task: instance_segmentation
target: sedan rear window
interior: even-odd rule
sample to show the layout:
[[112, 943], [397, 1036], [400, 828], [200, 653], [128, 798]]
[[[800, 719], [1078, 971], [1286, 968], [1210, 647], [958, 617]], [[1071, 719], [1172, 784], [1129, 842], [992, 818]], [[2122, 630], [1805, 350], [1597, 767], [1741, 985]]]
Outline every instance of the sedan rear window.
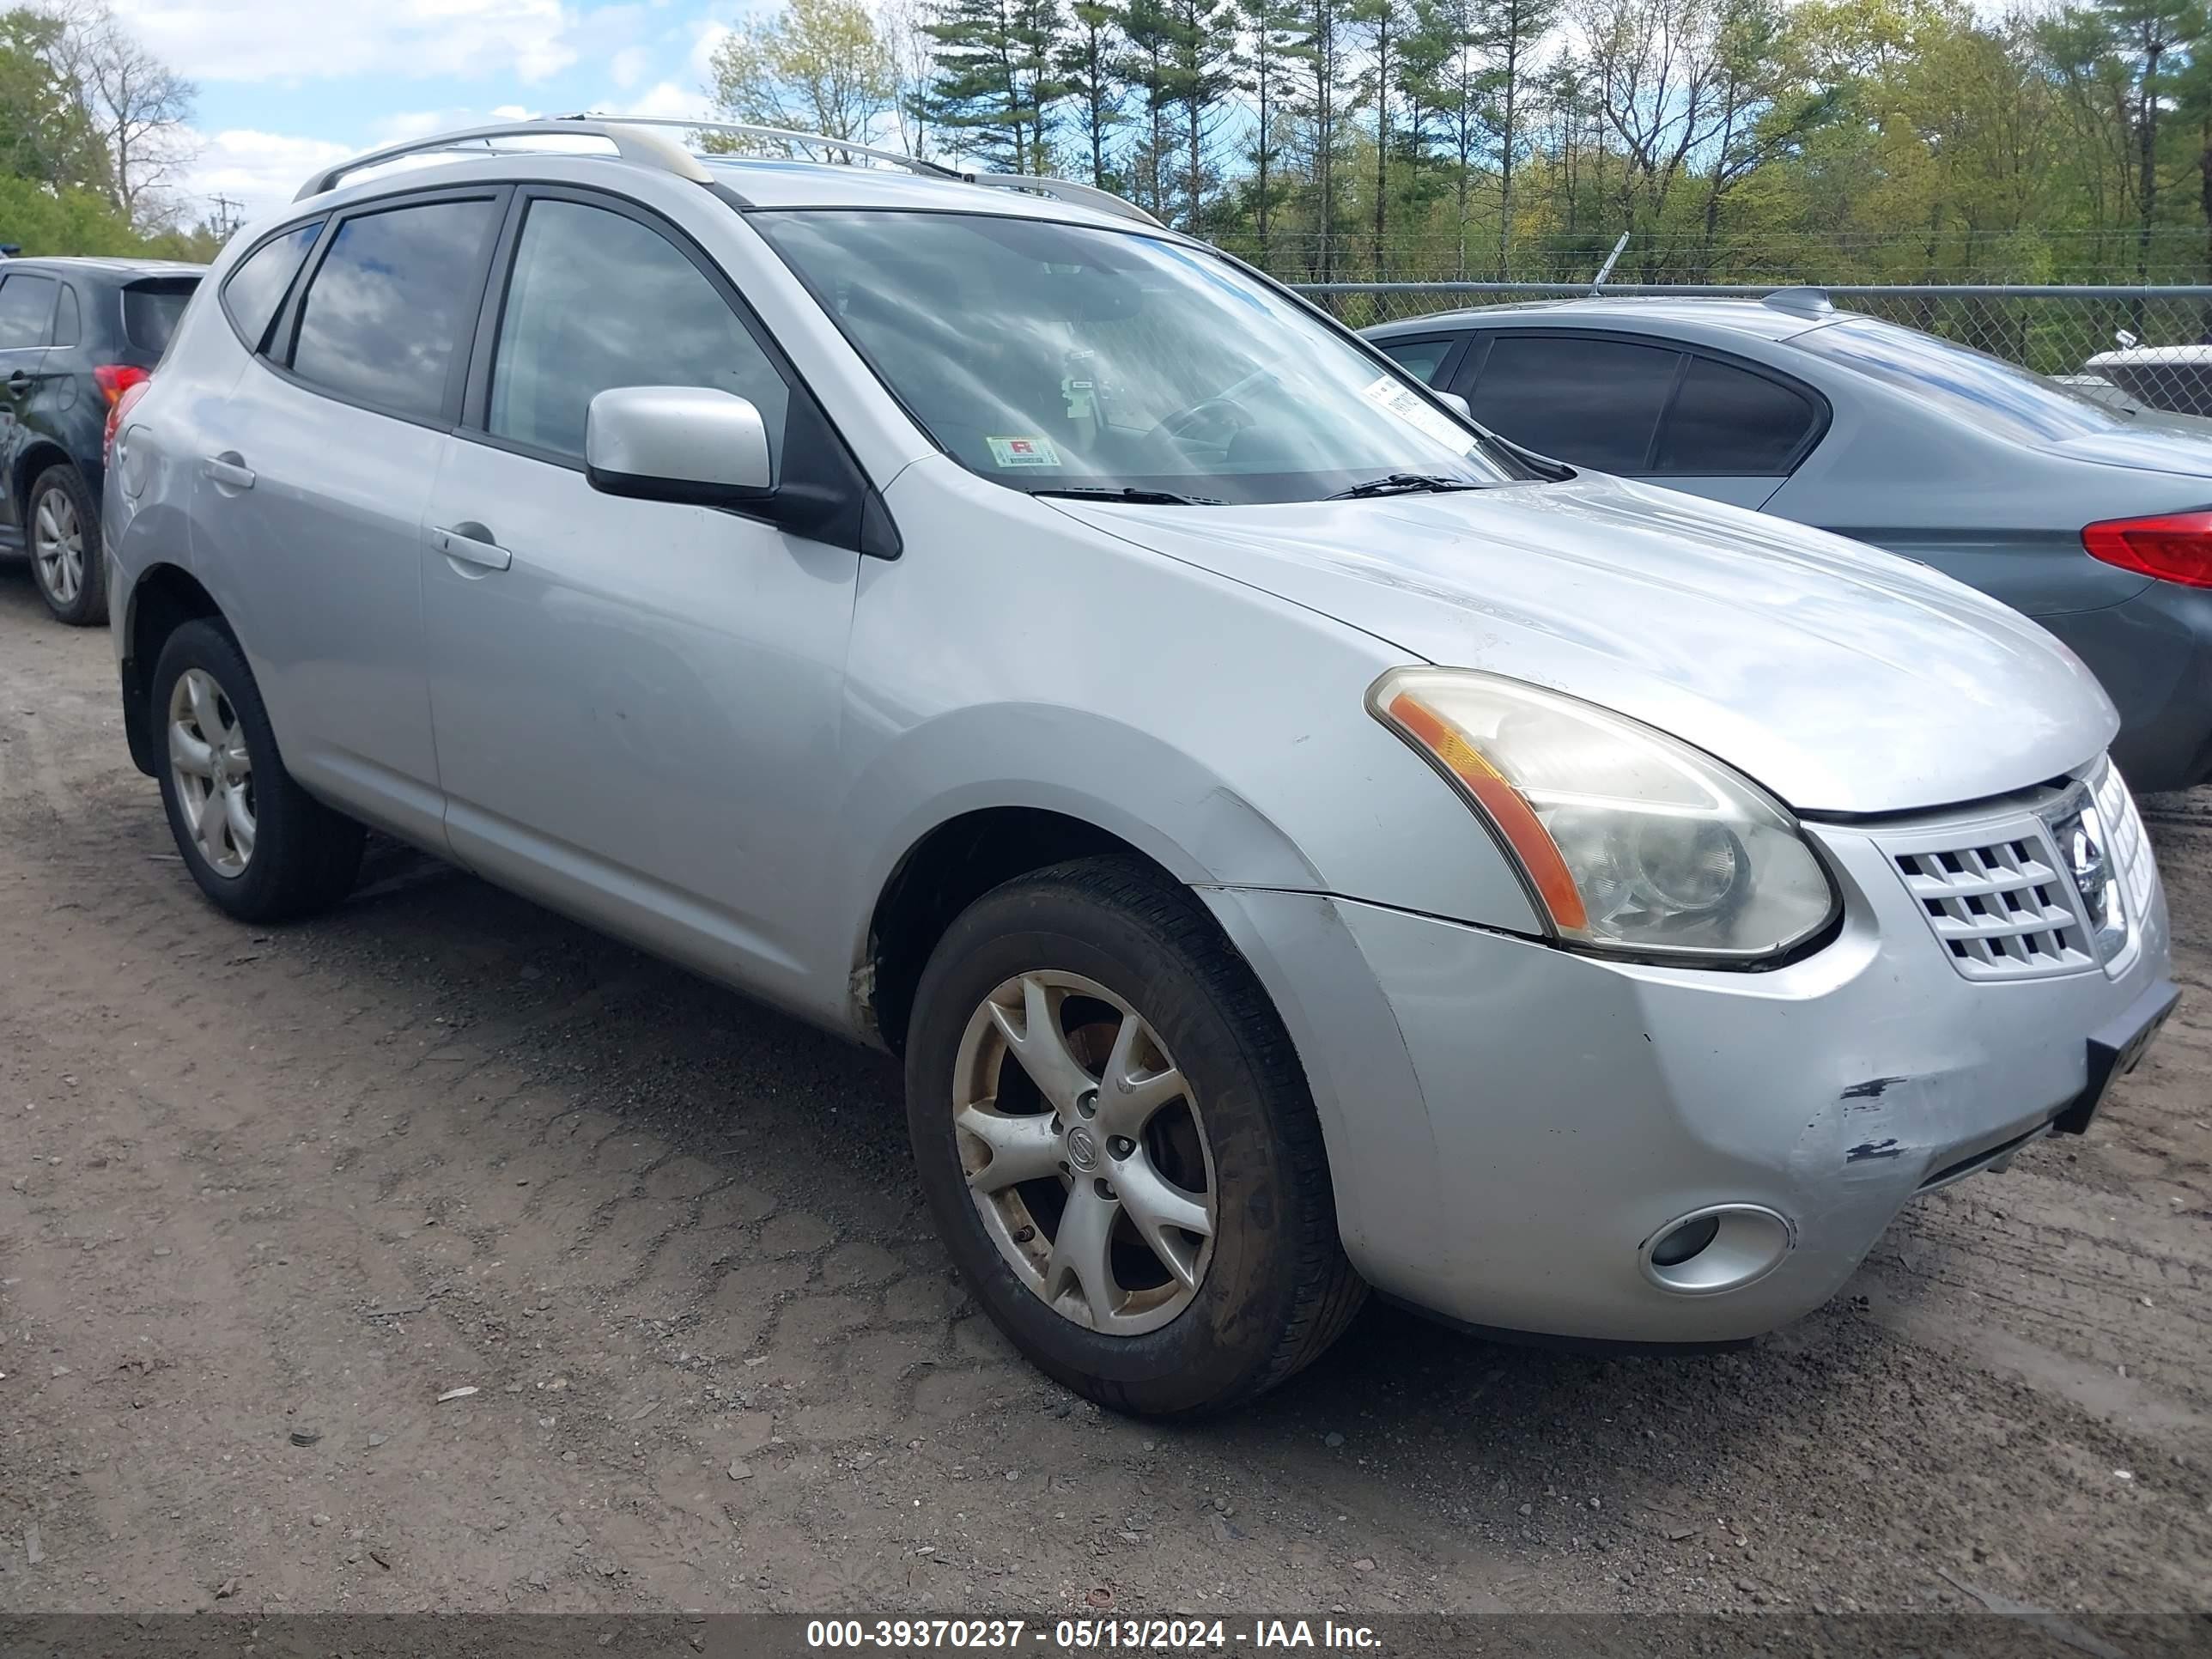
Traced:
[[2125, 413], [2068, 389], [2050, 380], [2000, 359], [1920, 331], [1865, 318], [1856, 318], [1795, 337], [1789, 343], [1933, 402], [1960, 418], [2019, 442], [2047, 442], [2125, 428]]
[[130, 344], [139, 350], [157, 356], [165, 351], [197, 285], [197, 278], [179, 278], [136, 283], [123, 291], [125, 333]]

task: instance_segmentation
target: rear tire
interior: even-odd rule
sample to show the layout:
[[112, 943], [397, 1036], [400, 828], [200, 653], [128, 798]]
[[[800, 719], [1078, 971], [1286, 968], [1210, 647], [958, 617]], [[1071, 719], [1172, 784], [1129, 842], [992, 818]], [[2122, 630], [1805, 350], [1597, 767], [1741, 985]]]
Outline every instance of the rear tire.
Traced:
[[1326, 1155], [1309, 1087], [1284, 1027], [1250, 969], [1189, 893], [1133, 859], [1085, 859], [1052, 867], [996, 888], [957, 917], [933, 951], [915, 993], [906, 1054], [908, 1124], [924, 1190], [952, 1255], [987, 1314], [1034, 1364], [1071, 1389], [1118, 1411], [1164, 1418], [1215, 1413], [1252, 1399], [1316, 1359], [1344, 1329], [1366, 1294], [1339, 1243]]
[[25, 501], [24, 534], [37, 590], [55, 619], [70, 626], [94, 626], [107, 620], [103, 548], [100, 538], [99, 508], [75, 465], [63, 462], [46, 470], [34, 480]]
[[149, 721], [165, 810], [180, 854], [204, 892], [219, 908], [239, 920], [264, 923], [307, 915], [338, 902], [354, 885], [364, 842], [363, 827], [313, 800], [285, 771], [258, 686], [235, 641], [220, 623], [202, 618], [182, 624], [165, 642], [150, 682]]

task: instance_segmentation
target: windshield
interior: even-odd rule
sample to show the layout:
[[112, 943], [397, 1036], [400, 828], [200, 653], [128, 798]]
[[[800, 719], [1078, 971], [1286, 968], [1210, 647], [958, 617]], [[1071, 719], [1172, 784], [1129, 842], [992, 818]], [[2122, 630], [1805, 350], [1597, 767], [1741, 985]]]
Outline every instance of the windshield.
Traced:
[[1389, 474], [1419, 474], [1472, 485], [1521, 477], [1405, 379], [1288, 300], [1211, 253], [1156, 237], [1013, 217], [879, 210], [757, 212], [750, 219], [805, 281], [881, 379], [936, 441], [969, 470], [1017, 489], [1162, 492], [1207, 502], [1311, 501]]
[[1931, 399], [1977, 426], [2018, 441], [2052, 441], [2125, 428], [2129, 412], [2002, 360], [1921, 331], [1860, 317], [1796, 337], [1790, 343]]

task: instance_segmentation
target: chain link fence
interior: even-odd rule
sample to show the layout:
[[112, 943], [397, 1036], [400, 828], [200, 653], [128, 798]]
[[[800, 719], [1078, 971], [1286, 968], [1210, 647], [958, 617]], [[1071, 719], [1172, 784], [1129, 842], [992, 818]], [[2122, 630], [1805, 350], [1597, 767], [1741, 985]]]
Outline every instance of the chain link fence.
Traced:
[[[2212, 285], [1948, 284], [1837, 284], [1823, 289], [1837, 307], [1908, 325], [2080, 386], [2084, 390], [2181, 413], [2212, 416]], [[1587, 296], [1593, 289], [1585, 283], [1519, 282], [1298, 283], [1299, 290], [1355, 328], [1471, 307]], [[1609, 283], [1601, 291], [1607, 296], [1759, 299], [1776, 291], [1771, 284]]]

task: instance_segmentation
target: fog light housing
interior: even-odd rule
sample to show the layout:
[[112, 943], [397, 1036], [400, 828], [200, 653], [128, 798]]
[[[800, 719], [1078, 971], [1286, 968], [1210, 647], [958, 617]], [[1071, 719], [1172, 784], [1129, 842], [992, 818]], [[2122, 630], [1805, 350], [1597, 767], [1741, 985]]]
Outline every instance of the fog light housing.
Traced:
[[1741, 1288], [1765, 1276], [1781, 1263], [1794, 1243], [1794, 1230], [1785, 1218], [1763, 1206], [1742, 1204], [1710, 1206], [1679, 1218], [1656, 1231], [1639, 1248], [1639, 1261], [1645, 1276], [1662, 1289], [1682, 1295], [1714, 1295]]

